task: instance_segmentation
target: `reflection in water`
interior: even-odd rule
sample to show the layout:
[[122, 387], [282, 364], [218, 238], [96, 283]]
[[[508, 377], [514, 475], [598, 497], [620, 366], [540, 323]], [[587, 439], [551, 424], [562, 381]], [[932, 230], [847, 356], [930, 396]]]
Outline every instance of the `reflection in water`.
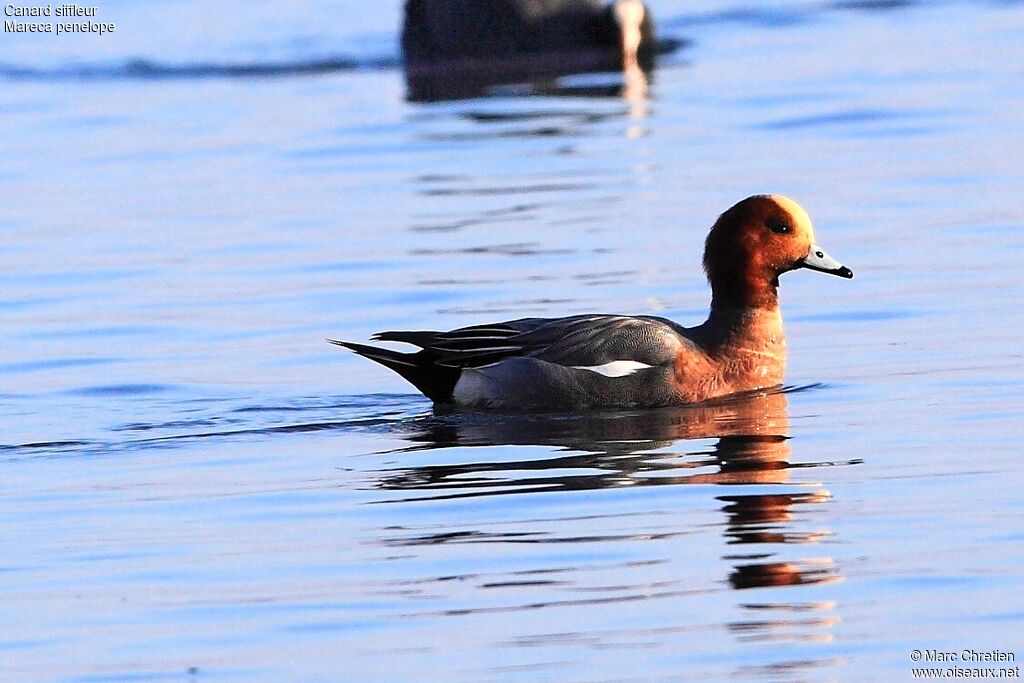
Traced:
[[[643, 485], [784, 483], [788, 478], [789, 454], [785, 393], [760, 393], [720, 402], [642, 411], [611, 411], [561, 415], [465, 413], [437, 415], [418, 424], [418, 431], [406, 437], [415, 444], [409, 450], [472, 446], [523, 445], [555, 447], [573, 454], [530, 461], [481, 462], [453, 465], [433, 465], [387, 472], [379, 484], [384, 489], [453, 491], [448, 495], [462, 497], [495, 493], [520, 493], [539, 488], [573, 490]], [[681, 451], [677, 442], [715, 438], [715, 443]], [[531, 472], [536, 476], [492, 476], [508, 471]], [[779, 496], [759, 497], [776, 503]], [[500, 486], [500, 491], [485, 490]]]
[[[470, 69], [429, 73], [406, 73], [408, 90], [407, 99], [413, 102], [434, 102], [492, 96], [606, 97], [622, 97], [628, 101], [635, 100], [639, 94], [645, 97], [653, 72], [635, 66], [630, 69], [608, 71], [596, 64], [591, 68], [580, 68], [571, 64], [560, 64], [555, 61], [549, 60], [542, 64], [525, 63], [520, 69], [492, 69], [485, 63]], [[572, 74], [589, 73], [595, 74], [595, 78], [575, 79]]]
[[[622, 97], [628, 100], [646, 96], [648, 84], [655, 67], [654, 55], [649, 59], [623, 65], [620, 55], [602, 50], [584, 49], [556, 53], [520, 54], [498, 60], [476, 59], [406, 67], [407, 99], [412, 102], [431, 102], [497, 95], [520, 95]], [[585, 85], [572, 85], [574, 79], [565, 77], [578, 74], [602, 74], [604, 82]], [[659, 43], [658, 54], [670, 54], [686, 44], [681, 40], [664, 40]]]
[[[417, 129], [417, 142], [490, 144], [510, 141], [551, 140], [550, 153], [561, 160], [579, 155], [580, 141], [612, 133], [630, 140], [648, 137], [650, 130], [651, 103], [648, 98], [648, 73], [635, 64], [616, 73], [597, 73], [533, 81], [527, 86], [503, 86], [492, 91], [495, 95], [537, 95], [570, 96], [581, 99], [576, 107], [537, 98], [528, 108], [500, 99], [448, 108], [419, 110], [413, 118], [429, 126]], [[409, 229], [414, 232], [452, 232], [483, 226], [500, 228], [493, 234], [508, 234], [500, 224], [532, 222], [549, 213], [552, 205], [573, 194], [602, 191], [612, 193], [612, 199], [592, 203], [585, 214], [574, 214], [571, 220], [606, 223], [608, 207], [622, 196], [621, 178], [610, 179], [604, 174], [575, 170], [555, 174], [545, 165], [527, 164], [525, 174], [489, 168], [480, 173], [438, 173], [416, 174], [411, 180], [421, 197], [442, 200], [424, 205], [446, 207], [445, 211], [420, 214]], [[458, 253], [498, 253], [508, 255], [535, 255], [543, 249], [539, 243], [512, 243], [457, 248]], [[433, 256], [452, 253], [452, 249], [433, 247], [413, 251], [413, 256]], [[648, 181], [646, 168], [633, 167], [635, 184]], [[447, 199], [462, 196], [468, 200], [452, 203]], [[576, 245], [559, 253], [576, 252]]]
[[[830, 558], [782, 558], [783, 548], [817, 544], [831, 537], [830, 530], [800, 528], [808, 506], [827, 504], [830, 494], [814, 484], [798, 484], [813, 489], [779, 493], [777, 485], [788, 485], [792, 469], [836, 465], [828, 462], [792, 464], [786, 393], [779, 391], [748, 395], [710, 404], [645, 411], [624, 411], [578, 415], [494, 414], [440, 414], [416, 422], [404, 452], [453, 448], [524, 445], [553, 447], [566, 453], [555, 457], [408, 467], [380, 472], [375, 485], [381, 490], [411, 494], [386, 503], [646, 486], [686, 485], [771, 486], [776, 490], [716, 496], [725, 517], [722, 535], [730, 552], [722, 556], [733, 567], [723, 582], [735, 590], [822, 584], [840, 580], [840, 573]], [[727, 626], [742, 641], [828, 641], [830, 627], [839, 620], [831, 601], [781, 602], [760, 601], [740, 604], [751, 615]], [[694, 532], [686, 528], [658, 533], [547, 534], [518, 526], [512, 531], [476, 528], [452, 530], [394, 529], [384, 544], [393, 546], [481, 543], [564, 543], [662, 540]], [[679, 595], [691, 590], [683, 578], [664, 595]]]
[[649, 81], [645, 72], [635, 63], [624, 68], [624, 84], [621, 92], [623, 99], [632, 104], [630, 118], [636, 119], [646, 117], [647, 111], [645, 104], [647, 100]]
[[731, 584], [738, 589], [772, 586], [780, 586], [797, 585], [835, 580], [838, 578], [830, 560], [816, 560], [799, 563], [781, 562], [759, 563], [738, 565], [729, 578]]

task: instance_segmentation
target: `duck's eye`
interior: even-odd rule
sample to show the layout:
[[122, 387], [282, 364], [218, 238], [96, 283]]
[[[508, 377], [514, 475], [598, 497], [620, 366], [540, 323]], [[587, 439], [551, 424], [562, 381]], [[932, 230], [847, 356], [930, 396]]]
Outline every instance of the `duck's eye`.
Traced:
[[779, 234], [783, 234], [791, 232], [792, 228], [789, 222], [779, 217], [772, 216], [766, 220], [765, 224], [771, 231]]

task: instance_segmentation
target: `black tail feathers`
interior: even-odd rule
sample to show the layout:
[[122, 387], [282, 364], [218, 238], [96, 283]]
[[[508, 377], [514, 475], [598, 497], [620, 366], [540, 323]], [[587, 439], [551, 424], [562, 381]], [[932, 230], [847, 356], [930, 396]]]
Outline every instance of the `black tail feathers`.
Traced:
[[404, 353], [373, 346], [351, 342], [327, 339], [330, 343], [347, 348], [394, 371], [417, 388], [422, 393], [436, 403], [451, 403], [453, 390], [461, 372], [459, 368], [437, 365], [435, 355], [425, 350], [413, 353]]

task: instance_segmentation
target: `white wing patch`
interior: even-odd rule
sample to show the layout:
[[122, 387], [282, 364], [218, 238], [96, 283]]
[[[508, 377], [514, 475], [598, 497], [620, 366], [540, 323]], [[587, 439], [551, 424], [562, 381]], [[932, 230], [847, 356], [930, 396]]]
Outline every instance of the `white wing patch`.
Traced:
[[585, 370], [593, 372], [612, 378], [627, 376], [641, 370], [653, 367], [655, 367], [644, 363], [628, 360], [616, 360], [601, 365], [591, 366], [572, 366], [574, 369]]

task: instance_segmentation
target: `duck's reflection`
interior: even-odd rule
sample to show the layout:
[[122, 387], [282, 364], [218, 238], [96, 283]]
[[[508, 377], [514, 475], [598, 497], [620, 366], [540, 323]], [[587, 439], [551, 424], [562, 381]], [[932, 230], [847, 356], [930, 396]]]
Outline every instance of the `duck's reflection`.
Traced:
[[[624, 97], [628, 100], [646, 96], [658, 57], [668, 55], [687, 45], [687, 41], [669, 38], [654, 41], [634, 59], [624, 58], [620, 49], [573, 45], [566, 49], [538, 52], [508, 51], [456, 58], [414, 58], [407, 54], [403, 61], [408, 101], [424, 102], [471, 98], [499, 94], [559, 96]], [[571, 78], [579, 75], [589, 75], [584, 79]]]
[[[587, 64], [581, 68], [578, 64], [566, 65], [547, 59], [541, 64], [525, 58], [518, 63], [497, 63], [483, 62], [460, 68], [447, 66], [443, 69], [429, 70], [406, 70], [407, 99], [412, 102], [434, 102], [490, 96], [609, 97], [622, 97], [629, 101], [646, 95], [653, 71], [635, 66], [611, 71], [598, 71], [605, 65]], [[574, 79], [571, 75], [589, 71], [601, 76], [587, 79]]]
[[[547, 446], [570, 452], [564, 456], [522, 461], [487, 461], [449, 465], [432, 465], [397, 470], [381, 478], [380, 488], [440, 492], [447, 497], [521, 493], [538, 489], [578, 490], [630, 486], [694, 484], [762, 484], [787, 482], [790, 467], [785, 393], [759, 393], [723, 402], [641, 411], [625, 411], [562, 415], [511, 414], [507, 415], [473, 414], [438, 415], [424, 421], [406, 438], [414, 443], [413, 450], [457, 447], [522, 445]], [[779, 496], [732, 497], [731, 507], [755, 507], [760, 499], [777, 507]], [[533, 476], [512, 473], [531, 472]]]
[[[418, 421], [406, 438], [413, 443], [405, 451], [526, 445], [554, 447], [565, 454], [540, 459], [498, 460], [402, 468], [383, 472], [376, 484], [380, 489], [416, 494], [399, 500], [432, 500], [559, 491], [577, 491], [626, 487], [679, 485], [772, 486], [773, 490], [732, 493], [715, 497], [725, 517], [722, 534], [730, 551], [722, 557], [732, 566], [724, 582], [735, 590], [826, 583], [842, 578], [830, 558], [784, 558], [780, 549], [792, 544], [815, 545], [832, 536], [828, 530], [802, 528], [809, 507], [827, 503], [830, 495], [816, 484], [790, 483], [791, 470], [836, 463], [792, 463], [786, 393], [777, 391], [749, 395], [712, 404], [645, 411], [574, 415], [543, 415], [441, 414]], [[837, 618], [831, 601], [742, 603], [751, 615], [728, 626], [742, 640], [828, 640], [828, 628]], [[391, 539], [398, 546], [480, 542], [544, 542], [521, 530], [512, 535], [450, 530]], [[794, 491], [778, 491], [778, 484], [799, 488]]]
[[[586, 47], [539, 53], [519, 52], [497, 56], [454, 59], [404, 61], [408, 102], [433, 102], [496, 95], [620, 97], [630, 100], [639, 95], [645, 96], [659, 56], [669, 55], [688, 44], [683, 40], [669, 38], [660, 40], [638, 60], [623, 60], [620, 51]], [[572, 78], [584, 74], [588, 77], [581, 79]]]
[[[417, 492], [416, 500], [516, 494], [545, 491], [578, 491], [621, 487], [699, 484], [759, 485], [787, 483], [792, 469], [788, 431], [787, 400], [784, 391], [758, 393], [711, 404], [653, 410], [560, 415], [512, 414], [507, 415], [477, 414], [436, 415], [421, 422], [406, 438], [415, 444], [406, 450], [519, 445], [547, 446], [566, 451], [566, 455], [528, 460], [499, 460], [402, 468], [384, 472], [377, 485], [382, 489]], [[821, 504], [830, 498], [825, 490], [807, 492], [750, 494], [719, 496], [728, 520], [724, 535], [730, 544], [771, 543], [813, 543], [828, 534], [785, 529], [796, 506]], [[801, 582], [790, 575], [795, 571], [811, 580], [824, 580], [820, 568], [805, 572], [768, 564], [759, 579], [754, 565], [738, 565], [735, 586], [778, 585]], [[802, 463], [798, 467], [805, 468], [834, 463]]]

